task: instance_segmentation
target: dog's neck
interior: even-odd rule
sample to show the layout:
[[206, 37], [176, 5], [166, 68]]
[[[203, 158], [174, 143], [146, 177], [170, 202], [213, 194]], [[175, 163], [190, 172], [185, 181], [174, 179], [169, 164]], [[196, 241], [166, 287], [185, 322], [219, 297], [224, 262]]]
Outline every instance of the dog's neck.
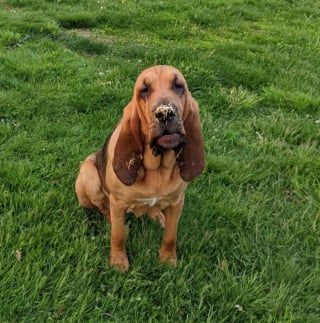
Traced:
[[144, 168], [147, 170], [157, 170], [161, 168], [162, 167], [167, 169], [170, 168], [174, 168], [176, 164], [176, 152], [173, 150], [167, 150], [163, 149], [162, 153], [156, 156], [153, 154], [153, 150], [149, 147], [151, 146], [146, 146], [145, 149], [143, 156], [143, 160]]

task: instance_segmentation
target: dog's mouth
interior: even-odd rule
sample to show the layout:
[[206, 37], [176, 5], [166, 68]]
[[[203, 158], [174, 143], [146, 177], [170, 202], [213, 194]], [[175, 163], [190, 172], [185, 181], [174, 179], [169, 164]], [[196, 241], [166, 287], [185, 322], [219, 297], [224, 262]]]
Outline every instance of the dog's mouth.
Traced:
[[174, 133], [170, 134], [168, 133], [164, 133], [163, 135], [159, 137], [155, 140], [156, 144], [165, 149], [174, 149], [180, 145], [184, 142], [183, 136], [182, 135], [178, 133]]
[[161, 154], [164, 150], [172, 149], [175, 150], [180, 148], [184, 143], [184, 135], [181, 134], [176, 132], [174, 133], [170, 133], [166, 130], [162, 135], [154, 139], [151, 145], [153, 155], [157, 156]]

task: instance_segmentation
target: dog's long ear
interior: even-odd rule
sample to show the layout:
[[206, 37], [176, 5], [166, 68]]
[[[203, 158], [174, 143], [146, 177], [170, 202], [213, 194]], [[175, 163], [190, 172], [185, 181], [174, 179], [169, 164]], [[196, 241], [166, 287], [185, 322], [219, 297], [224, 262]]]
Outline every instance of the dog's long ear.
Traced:
[[184, 181], [188, 182], [192, 180], [200, 174], [203, 170], [205, 166], [204, 145], [200, 122], [199, 111], [198, 105], [189, 92], [187, 97], [185, 109], [187, 114], [184, 121], [184, 125], [186, 133], [185, 138], [185, 144], [180, 154], [178, 154], [177, 161], [178, 166], [180, 169], [180, 175]]
[[121, 128], [119, 136], [115, 146], [113, 162], [113, 167], [114, 171], [121, 182], [128, 186], [133, 185], [138, 175], [138, 171], [142, 164], [143, 152], [143, 144], [141, 134], [141, 127], [136, 105], [133, 99], [124, 110], [121, 122]]

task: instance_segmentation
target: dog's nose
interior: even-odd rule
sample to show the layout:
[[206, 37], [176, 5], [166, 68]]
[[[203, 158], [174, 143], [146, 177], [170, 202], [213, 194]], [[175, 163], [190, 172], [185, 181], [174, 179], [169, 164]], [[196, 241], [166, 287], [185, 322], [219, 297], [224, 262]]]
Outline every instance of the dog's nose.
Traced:
[[156, 108], [155, 113], [156, 118], [161, 122], [166, 123], [172, 121], [175, 117], [176, 115], [174, 107], [171, 105], [161, 105]]

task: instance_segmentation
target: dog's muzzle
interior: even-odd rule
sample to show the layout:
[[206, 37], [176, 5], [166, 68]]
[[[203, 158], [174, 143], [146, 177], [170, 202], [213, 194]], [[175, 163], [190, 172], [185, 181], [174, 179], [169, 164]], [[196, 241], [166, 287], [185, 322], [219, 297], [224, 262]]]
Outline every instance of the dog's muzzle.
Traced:
[[174, 149], [176, 148], [184, 142], [183, 137], [181, 134], [177, 133], [172, 133], [174, 134], [165, 134], [157, 139], [156, 142], [157, 144], [163, 148], [168, 149]]
[[168, 105], [161, 105], [156, 108], [155, 113], [156, 119], [160, 122], [167, 124], [168, 122], [172, 122], [176, 116], [176, 112], [174, 107], [170, 104]]
[[155, 139], [152, 145], [154, 149], [155, 155], [158, 155], [164, 149], [175, 149], [179, 146], [184, 143], [184, 131], [179, 125], [179, 117], [176, 109], [170, 102], [168, 105], [160, 104], [155, 110], [154, 114], [159, 126], [159, 135]]

